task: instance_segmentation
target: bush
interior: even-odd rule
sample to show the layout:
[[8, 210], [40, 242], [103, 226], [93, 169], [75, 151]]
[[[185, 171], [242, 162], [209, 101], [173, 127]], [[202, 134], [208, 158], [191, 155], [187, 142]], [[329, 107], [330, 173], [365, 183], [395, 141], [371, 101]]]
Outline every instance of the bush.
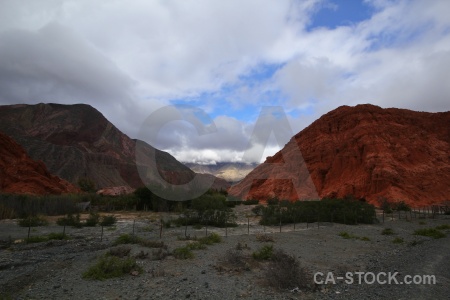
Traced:
[[392, 241], [392, 243], [397, 244], [402, 244], [404, 242], [403, 238], [398, 237], [396, 238]]
[[74, 216], [72, 214], [68, 214], [66, 217], [59, 218], [56, 223], [61, 226], [72, 226], [77, 228], [81, 228], [82, 226], [80, 219], [80, 215], [78, 214]]
[[106, 216], [102, 216], [100, 223], [101, 226], [111, 226], [113, 225], [117, 222], [117, 218], [113, 215], [108, 215]]
[[435, 229], [440, 230], [446, 230], [450, 229], [450, 225], [449, 224], [445, 224], [443, 225], [442, 225], [435, 227]]
[[353, 239], [365, 241], [370, 241], [370, 238], [366, 237], [367, 236], [361, 237], [359, 237], [355, 235], [350, 234], [346, 232], [340, 232], [339, 235], [340, 236], [345, 239]]
[[255, 199], [253, 199], [244, 201], [243, 200], [243, 204], [246, 205], [255, 205], [259, 204], [259, 200]]
[[25, 242], [30, 243], [35, 243], [46, 242], [52, 240], [66, 240], [70, 238], [66, 235], [62, 233], [51, 233], [45, 236], [32, 236], [28, 238], [25, 239]]
[[95, 265], [91, 267], [84, 273], [82, 277], [86, 279], [101, 280], [118, 277], [128, 274], [134, 271], [142, 272], [142, 268], [136, 264], [136, 260], [133, 258], [121, 258], [114, 256], [106, 255], [101, 257]]
[[187, 246], [183, 247], [181, 247], [174, 249], [173, 254], [174, 257], [178, 259], [190, 259], [194, 258], [194, 255], [191, 249]]
[[246, 259], [242, 251], [243, 250], [232, 249], [228, 249], [225, 254], [224, 262], [227, 263], [232, 266], [238, 268], [244, 268], [247, 264]]
[[274, 240], [273, 236], [266, 234], [257, 234], [256, 236], [256, 240], [259, 242], [274, 242]]
[[89, 215], [90, 216], [86, 219], [85, 226], [90, 227], [95, 227], [99, 222], [100, 217], [98, 213], [91, 212]]
[[220, 243], [222, 240], [221, 236], [216, 233], [212, 233], [208, 236], [204, 237], [200, 239], [199, 240], [199, 241], [201, 244], [210, 245], [217, 243]]
[[437, 229], [433, 228], [427, 228], [423, 229], [419, 229], [414, 232], [414, 235], [419, 235], [424, 236], [431, 237], [435, 239], [442, 238], [446, 237], [446, 234], [442, 232]]
[[118, 246], [120, 247], [111, 248], [108, 253], [108, 255], [115, 256], [121, 258], [125, 257], [129, 255], [131, 251], [131, 248], [126, 246]]
[[308, 283], [310, 280], [306, 269], [302, 268], [299, 262], [295, 257], [288, 254], [281, 250], [277, 250], [272, 256], [271, 261], [265, 273], [265, 277], [269, 285], [276, 288], [281, 290], [286, 289], [291, 289], [295, 288], [306, 289], [309, 287]]
[[117, 238], [113, 244], [115, 245], [126, 244], [137, 244], [141, 242], [142, 240], [138, 237], [134, 235], [126, 234], [122, 234]]
[[33, 217], [29, 217], [21, 219], [18, 221], [18, 225], [22, 227], [31, 227], [44, 226], [48, 225], [48, 222], [44, 217], [40, 216], [31, 216]]
[[393, 229], [389, 228], [386, 228], [382, 230], [381, 234], [384, 235], [393, 235], [394, 233]]
[[271, 245], [265, 245], [257, 251], [253, 252], [252, 257], [257, 260], [268, 260], [272, 258], [273, 252], [273, 246]]
[[301, 222], [331, 222], [347, 224], [359, 224], [357, 223], [371, 224], [375, 222], [376, 218], [375, 210], [374, 206], [367, 203], [355, 200], [335, 199], [325, 199], [318, 201], [302, 201], [292, 202], [286, 201], [276, 202], [280, 205], [271, 205], [259, 207], [257, 211], [261, 216], [260, 224], [269, 226], [274, 225], [285, 224], [289, 224]]

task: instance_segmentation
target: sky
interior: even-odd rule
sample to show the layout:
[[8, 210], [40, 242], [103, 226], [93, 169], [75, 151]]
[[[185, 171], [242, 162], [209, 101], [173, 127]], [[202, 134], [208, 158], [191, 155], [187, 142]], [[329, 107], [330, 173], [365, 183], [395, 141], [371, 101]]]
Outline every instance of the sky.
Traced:
[[[450, 1], [444, 0], [340, 0], [169, 0], [103, 1], [73, 0], [0, 0], [0, 104], [34, 103], [90, 104], [101, 112], [122, 131], [133, 138], [142, 138], [157, 148], [167, 151], [183, 162], [211, 163], [224, 162], [260, 162], [283, 147], [292, 135], [300, 131], [322, 115], [342, 105], [369, 103], [383, 107], [394, 107], [433, 112], [450, 110]], [[152, 119], [167, 106], [175, 106], [181, 113], [180, 119], [161, 124], [158, 134], [150, 138], [144, 135], [146, 120]], [[288, 120], [284, 133], [277, 132]]]

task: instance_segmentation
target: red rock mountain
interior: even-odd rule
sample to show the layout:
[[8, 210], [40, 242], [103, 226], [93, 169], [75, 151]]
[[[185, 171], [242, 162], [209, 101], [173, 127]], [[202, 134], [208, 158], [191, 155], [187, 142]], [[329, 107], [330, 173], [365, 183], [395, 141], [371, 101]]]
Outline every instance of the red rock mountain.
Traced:
[[50, 174], [43, 162], [32, 160], [27, 154], [24, 149], [11, 138], [0, 132], [0, 192], [5, 193], [15, 193], [40, 195], [49, 194], [78, 193], [80, 190], [68, 182], [54, 175]]
[[229, 189], [229, 194], [246, 199], [258, 199], [265, 200], [276, 195], [280, 199], [295, 200], [305, 198], [343, 197], [349, 195], [359, 198], [364, 198], [369, 202], [377, 204], [381, 196], [394, 201], [403, 200], [413, 206], [418, 206], [441, 202], [450, 198], [450, 112], [434, 113], [418, 112], [409, 110], [392, 108], [384, 109], [371, 105], [359, 105], [355, 107], [342, 106], [324, 115], [292, 138], [284, 148], [255, 169], [243, 180]]
[[[97, 189], [122, 186], [136, 188], [144, 185], [137, 169], [151, 177], [157, 172], [165, 180], [173, 184], [183, 184], [191, 181], [195, 175], [193, 171], [178, 161], [168, 153], [158, 150], [140, 140], [138, 153], [145, 158], [152, 155], [156, 158], [145, 165], [137, 165], [135, 152], [137, 140], [133, 140], [119, 130], [94, 108], [86, 104], [67, 105], [42, 103], [35, 105], [14, 105], [0, 106], [0, 130], [12, 137], [26, 150], [33, 159], [42, 160], [51, 172], [72, 183], [76, 184], [79, 178], [88, 178], [95, 182]], [[222, 187], [227, 189], [229, 185]]]

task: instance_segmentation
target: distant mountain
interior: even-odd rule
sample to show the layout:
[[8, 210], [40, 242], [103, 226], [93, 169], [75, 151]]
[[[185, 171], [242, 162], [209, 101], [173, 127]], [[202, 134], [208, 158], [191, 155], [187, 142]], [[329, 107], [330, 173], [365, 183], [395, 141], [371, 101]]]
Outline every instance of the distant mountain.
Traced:
[[50, 174], [43, 162], [32, 160], [27, 154], [24, 149], [11, 138], [0, 132], [0, 192], [5, 193], [14, 193], [39, 195], [52, 194], [79, 193], [80, 190], [68, 182], [54, 175]]
[[358, 105], [354, 107], [342, 106], [324, 115], [292, 138], [283, 149], [253, 170], [240, 182], [230, 188], [229, 194], [237, 197], [267, 200], [272, 197], [294, 200], [301, 198], [328, 197], [341, 197], [352, 195], [356, 198], [363, 198], [372, 203], [377, 203], [383, 197], [393, 201], [402, 200], [414, 206], [426, 205], [441, 202], [450, 198], [450, 112], [430, 113], [393, 108], [385, 109], [371, 105]]
[[257, 163], [250, 164], [242, 163], [224, 162], [220, 162], [216, 164], [207, 164], [207, 165], [192, 163], [186, 163], [184, 164], [197, 173], [211, 174], [217, 177], [225, 180], [232, 183], [240, 181], [258, 165]]
[[[16, 105], [0, 106], [0, 130], [11, 136], [26, 149], [30, 156], [34, 159], [43, 161], [51, 172], [71, 182], [76, 184], [79, 178], [87, 178], [95, 182], [97, 188], [121, 186], [136, 188], [144, 185], [139, 174], [145, 174], [153, 182], [159, 183], [156, 178], [162, 177], [167, 182], [178, 185], [190, 182], [196, 174], [168, 153], [158, 150], [144, 142], [131, 139], [119, 130], [98, 111], [89, 105], [81, 104], [72, 105], [50, 104], [38, 104], [36, 105]], [[138, 154], [145, 158], [154, 156], [156, 160], [148, 159], [145, 164], [136, 165], [136, 142], [139, 142]]]

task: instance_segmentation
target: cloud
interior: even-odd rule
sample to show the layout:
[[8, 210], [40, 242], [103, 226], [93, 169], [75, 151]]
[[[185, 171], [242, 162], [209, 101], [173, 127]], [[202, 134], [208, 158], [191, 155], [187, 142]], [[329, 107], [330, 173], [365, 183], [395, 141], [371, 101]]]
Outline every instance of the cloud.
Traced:
[[[450, 6], [446, 0], [410, 1], [366, 0], [372, 6], [370, 18], [340, 26], [312, 27], [315, 14], [322, 9], [339, 13], [339, 2], [320, 0], [297, 1], [283, 0], [214, 1], [208, 0], [107, 1], [67, 0], [20, 1], [4, 0], [0, 13], [0, 104], [49, 102], [66, 103], [88, 103], [97, 108], [118, 127], [132, 137], [136, 137], [140, 127], [147, 116], [165, 105], [189, 103], [205, 110], [215, 122], [217, 132], [200, 136], [193, 126], [181, 121], [168, 124], [161, 131], [154, 146], [171, 152], [182, 161], [235, 161], [243, 158], [245, 152], [250, 153], [245, 159], [258, 162], [262, 149], [268, 156], [279, 148], [275, 140], [250, 139], [262, 105], [282, 106], [295, 134], [322, 114], [341, 105], [368, 103], [427, 111], [449, 110], [450, 83], [447, 75], [450, 65]], [[256, 136], [269, 131], [272, 125], [269, 120], [257, 129]]]

